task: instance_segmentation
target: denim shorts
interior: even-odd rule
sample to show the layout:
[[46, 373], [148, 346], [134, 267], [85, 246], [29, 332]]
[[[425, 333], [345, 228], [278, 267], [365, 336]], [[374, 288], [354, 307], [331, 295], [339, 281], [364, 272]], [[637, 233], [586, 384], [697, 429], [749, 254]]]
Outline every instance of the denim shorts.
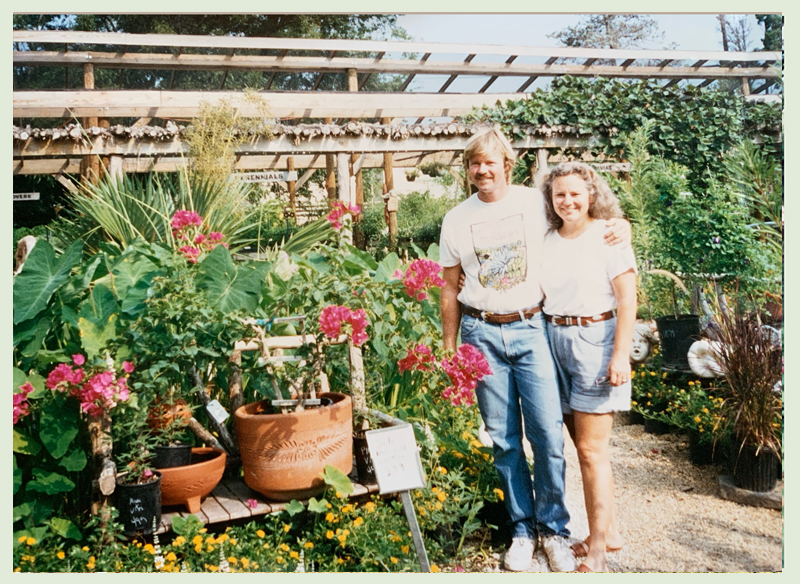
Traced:
[[631, 402], [631, 381], [615, 387], [607, 381], [609, 363], [613, 353], [616, 328], [616, 317], [611, 319], [586, 325], [559, 326], [548, 323], [548, 337], [556, 366], [559, 382], [562, 412], [568, 414], [577, 411], [597, 414], [629, 410]]

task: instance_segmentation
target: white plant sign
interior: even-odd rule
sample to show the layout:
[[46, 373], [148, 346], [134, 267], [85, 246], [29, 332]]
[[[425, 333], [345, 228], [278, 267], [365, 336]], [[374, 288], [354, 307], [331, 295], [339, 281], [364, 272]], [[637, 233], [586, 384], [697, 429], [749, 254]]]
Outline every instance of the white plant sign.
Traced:
[[408, 423], [401, 426], [395, 426], [367, 431], [366, 437], [374, 467], [380, 493], [383, 494], [422, 488], [427, 486], [412, 426]]

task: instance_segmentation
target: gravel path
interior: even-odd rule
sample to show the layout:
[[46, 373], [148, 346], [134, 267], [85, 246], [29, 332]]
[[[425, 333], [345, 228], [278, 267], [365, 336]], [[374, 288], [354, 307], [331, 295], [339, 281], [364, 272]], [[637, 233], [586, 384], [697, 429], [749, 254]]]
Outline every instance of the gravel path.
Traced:
[[[720, 466], [694, 466], [688, 459], [688, 440], [679, 434], [656, 435], [645, 433], [640, 424], [620, 425], [614, 427], [612, 438], [612, 459], [616, 488], [616, 513], [625, 544], [621, 551], [607, 555], [608, 568], [614, 572], [781, 572], [783, 568], [783, 518], [780, 510], [746, 506], [721, 498], [718, 477]], [[569, 527], [575, 541], [584, 539], [588, 533], [579, 466], [574, 446], [567, 437], [565, 453], [567, 460], [567, 503], [572, 517]], [[481, 567], [480, 571], [503, 571], [500, 565], [501, 553], [493, 553], [490, 560]], [[537, 550], [533, 571], [549, 572], [543, 553]]]

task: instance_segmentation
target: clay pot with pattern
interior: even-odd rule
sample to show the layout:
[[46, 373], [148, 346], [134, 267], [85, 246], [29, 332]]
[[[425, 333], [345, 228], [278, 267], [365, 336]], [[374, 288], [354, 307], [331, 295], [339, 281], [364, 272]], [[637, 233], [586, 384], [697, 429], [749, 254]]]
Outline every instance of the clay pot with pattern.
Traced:
[[219, 483], [224, 473], [227, 455], [224, 450], [208, 447], [196, 447], [191, 449], [191, 461], [186, 465], [159, 469], [161, 476], [161, 506], [184, 505], [189, 513], [197, 513], [201, 508], [201, 502]]
[[353, 461], [352, 420], [352, 406], [350, 397], [342, 393], [331, 392], [318, 395], [324, 405], [297, 412], [273, 413], [269, 399], [244, 405], [236, 410], [234, 415], [245, 484], [272, 500], [285, 501], [305, 499], [319, 494], [326, 488], [321, 475], [328, 464], [347, 474], [351, 472]]

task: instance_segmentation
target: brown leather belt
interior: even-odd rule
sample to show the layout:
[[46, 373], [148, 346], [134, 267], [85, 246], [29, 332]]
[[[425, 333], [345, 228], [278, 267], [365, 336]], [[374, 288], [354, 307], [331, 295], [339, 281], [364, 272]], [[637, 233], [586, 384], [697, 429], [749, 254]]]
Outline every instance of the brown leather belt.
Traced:
[[482, 311], [466, 305], [462, 305], [462, 313], [477, 318], [479, 318], [490, 324], [507, 324], [530, 318], [541, 311], [541, 306], [537, 306], [516, 312], [500, 314], [494, 313], [487, 311]]
[[585, 326], [590, 324], [607, 320], [613, 318], [616, 314], [614, 310], [611, 310], [600, 314], [589, 317], [563, 316], [558, 316], [544, 315], [547, 322], [560, 326], [567, 326], [576, 325]]

